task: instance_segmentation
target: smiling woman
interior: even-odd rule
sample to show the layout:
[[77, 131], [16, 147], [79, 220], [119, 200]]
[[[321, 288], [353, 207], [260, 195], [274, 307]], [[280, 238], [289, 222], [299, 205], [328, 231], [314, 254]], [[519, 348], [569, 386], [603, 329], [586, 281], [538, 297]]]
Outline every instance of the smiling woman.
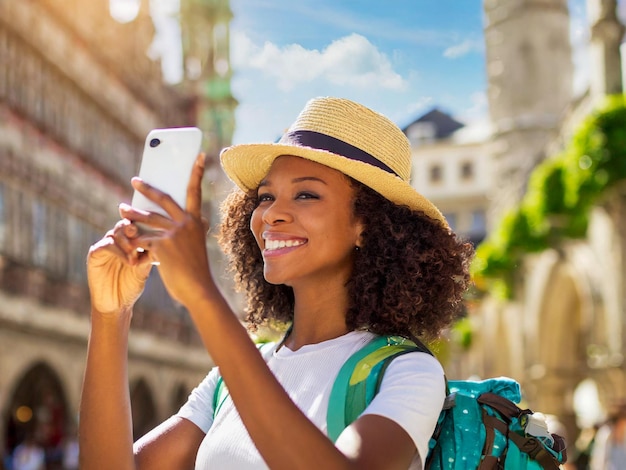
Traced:
[[355, 249], [360, 243], [361, 224], [354, 219], [352, 210], [353, 190], [348, 179], [341, 173], [320, 164], [296, 157], [282, 156], [275, 161], [267, 175], [258, 188], [258, 205], [253, 213], [250, 226], [263, 257], [265, 280], [272, 284], [283, 284], [295, 290], [302, 286], [314, 286], [317, 290], [320, 285], [337, 286], [342, 290], [351, 273]]
[[[221, 166], [238, 187], [224, 203], [220, 242], [231, 260], [237, 284], [248, 295], [248, 320], [252, 328], [274, 318], [291, 324], [281, 343], [264, 346], [260, 354], [216, 287], [209, 268], [204, 237], [206, 230], [200, 214], [204, 156], [198, 159], [189, 184], [186, 208], [179, 207], [171, 198], [136, 178], [133, 187], [163, 208], [169, 216], [119, 206], [123, 220], [89, 251], [88, 265], [92, 304], [92, 328], [81, 410], [81, 454], [85, 468], [291, 468], [347, 468], [422, 469], [429, 442], [444, 400], [445, 383], [441, 366], [433, 356], [412, 350], [390, 362], [377, 394], [365, 410], [332, 441], [328, 436], [329, 399], [334, 381], [346, 360], [384, 335], [433, 338], [456, 317], [467, 284], [471, 245], [458, 240], [437, 208], [409, 185], [411, 154], [406, 136], [387, 118], [351, 101], [335, 98], [319, 98], [310, 101], [279, 143], [238, 145], [222, 151]], [[124, 381], [128, 327], [132, 310], [152, 261], [159, 261], [159, 272], [171, 295], [187, 308], [216, 366], [193, 392], [177, 414], [139, 440], [131, 451], [127, 388]], [[144, 224], [161, 230], [141, 235], [134, 223]], [[228, 395], [221, 397], [222, 382], [228, 386]], [[138, 254], [137, 246], [150, 248]]]

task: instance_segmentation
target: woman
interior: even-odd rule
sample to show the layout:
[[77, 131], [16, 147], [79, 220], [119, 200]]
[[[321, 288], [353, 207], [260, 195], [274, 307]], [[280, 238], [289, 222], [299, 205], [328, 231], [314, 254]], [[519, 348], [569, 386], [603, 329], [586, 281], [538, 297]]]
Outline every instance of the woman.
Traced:
[[[205, 247], [205, 228], [200, 213], [203, 158], [198, 159], [189, 184], [186, 208], [179, 207], [166, 195], [135, 178], [132, 186], [165, 209], [170, 218], [120, 205], [121, 221], [89, 251], [88, 271], [92, 302], [92, 325], [81, 408], [81, 468], [147, 468], [151, 469], [208, 468], [421, 468], [444, 397], [444, 377], [440, 364], [426, 353], [409, 353], [391, 362], [378, 395], [358, 419], [346, 428], [334, 445], [326, 436], [326, 411], [332, 382], [345, 360], [379, 334], [434, 337], [453, 320], [467, 284], [471, 245], [457, 241], [440, 212], [409, 185], [411, 151], [405, 135], [388, 119], [354, 102], [333, 97], [312, 99], [278, 144], [237, 145], [224, 150], [220, 158], [226, 174], [240, 187], [225, 201], [220, 240], [231, 259], [238, 283], [248, 296], [248, 319], [252, 326], [274, 319], [292, 323], [284, 341], [260, 353], [215, 286], [210, 272]], [[139, 440], [133, 449], [126, 370], [126, 343], [132, 309], [154, 260], [171, 296], [187, 307], [207, 349], [217, 366], [192, 394], [180, 412]], [[229, 397], [213, 417], [214, 388], [220, 375], [229, 388]], [[134, 222], [144, 223], [161, 231], [140, 235]]]

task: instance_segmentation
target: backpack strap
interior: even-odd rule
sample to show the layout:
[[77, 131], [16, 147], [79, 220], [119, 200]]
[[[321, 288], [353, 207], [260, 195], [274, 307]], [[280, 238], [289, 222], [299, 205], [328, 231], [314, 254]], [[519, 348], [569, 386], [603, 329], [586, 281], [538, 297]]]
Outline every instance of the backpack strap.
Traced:
[[[487, 413], [483, 407], [482, 412], [482, 418], [485, 429], [485, 441], [483, 446], [482, 455], [483, 457], [477, 470], [487, 470], [496, 469], [502, 467], [505, 460], [508, 449], [509, 430], [508, 425], [494, 416]], [[505, 437], [506, 447], [502, 452], [500, 456], [493, 455], [494, 446], [496, 441], [495, 431], [497, 430]]]
[[549, 453], [536, 437], [532, 436], [525, 437], [511, 431], [508, 436], [522, 452], [526, 453], [534, 460], [539, 463], [544, 470], [557, 470], [561, 468], [559, 462], [555, 459], [553, 455]]
[[421, 347], [415, 343], [404, 338], [395, 336], [379, 336], [349, 357], [340, 370], [332, 388], [329, 400], [327, 415], [327, 435], [334, 443], [345, 428], [358, 418], [378, 392], [385, 371], [391, 361], [400, 355], [417, 351], [430, 353], [426, 347], [420, 343]]
[[483, 420], [486, 432], [486, 438], [483, 452], [484, 458], [478, 470], [495, 468], [498, 463], [503, 462], [506, 457], [506, 449], [499, 458], [492, 455], [493, 447], [495, 440], [495, 431], [500, 432], [505, 437], [506, 441], [510, 440], [524, 453], [541, 465], [544, 470], [558, 470], [560, 465], [553, 455], [549, 453], [535, 436], [523, 436], [509, 429], [508, 425], [512, 419], [520, 419], [525, 415], [533, 414], [530, 409], [521, 409], [512, 402], [497, 394], [488, 392], [480, 395], [476, 401], [492, 408], [501, 416], [503, 420], [489, 414], [483, 409]]
[[510, 423], [513, 418], [521, 419], [523, 415], [529, 415], [533, 412], [529, 409], [521, 409], [511, 401], [497, 394], [490, 392], [484, 392], [476, 399], [479, 403], [487, 405], [498, 412], [507, 423]]
[[229, 394], [228, 390], [224, 381], [220, 374], [217, 381], [216, 386], [213, 397], [213, 418], [215, 418], [224, 402]]

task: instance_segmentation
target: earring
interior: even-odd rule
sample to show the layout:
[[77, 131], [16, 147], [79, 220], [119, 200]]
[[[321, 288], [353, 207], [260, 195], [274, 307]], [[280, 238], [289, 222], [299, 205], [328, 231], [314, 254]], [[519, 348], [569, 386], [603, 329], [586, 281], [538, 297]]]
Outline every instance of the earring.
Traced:
[[355, 246], [355, 248], [354, 248], [356, 252], [359, 252], [360, 251], [360, 247], [359, 246]]

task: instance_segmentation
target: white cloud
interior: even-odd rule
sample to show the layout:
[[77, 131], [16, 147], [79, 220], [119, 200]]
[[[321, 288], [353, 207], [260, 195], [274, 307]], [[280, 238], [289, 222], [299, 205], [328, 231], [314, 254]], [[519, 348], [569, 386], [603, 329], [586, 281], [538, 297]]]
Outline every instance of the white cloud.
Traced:
[[449, 47], [443, 52], [444, 57], [451, 59], [455, 59], [466, 55], [473, 52], [481, 52], [484, 47], [482, 40], [471, 39], [467, 39], [462, 42], [458, 44]]
[[487, 95], [485, 90], [473, 92], [470, 97], [471, 106], [461, 111], [457, 117], [464, 122], [468, 123], [486, 118], [488, 115], [489, 111]]
[[454, 134], [454, 138], [456, 143], [460, 144], [474, 142], [483, 142], [489, 139], [492, 135], [494, 130], [490, 117], [489, 112], [487, 95], [485, 91], [476, 91], [470, 95], [471, 106], [463, 110], [454, 117], [466, 125]]
[[414, 120], [418, 114], [425, 113], [427, 107], [433, 107], [435, 102], [433, 96], [422, 96], [417, 99], [409, 104], [406, 109], [406, 115], [410, 118], [408, 119]]
[[408, 86], [406, 80], [394, 70], [390, 60], [363, 36], [354, 34], [335, 40], [323, 50], [307, 49], [298, 44], [293, 44], [281, 47], [268, 41], [262, 46], [255, 45], [243, 32], [233, 32], [231, 46], [233, 67], [237, 70], [257, 70], [266, 76], [275, 79], [279, 88], [284, 91], [289, 91], [299, 84], [322, 80], [334, 85], [376, 89], [403, 90]]

